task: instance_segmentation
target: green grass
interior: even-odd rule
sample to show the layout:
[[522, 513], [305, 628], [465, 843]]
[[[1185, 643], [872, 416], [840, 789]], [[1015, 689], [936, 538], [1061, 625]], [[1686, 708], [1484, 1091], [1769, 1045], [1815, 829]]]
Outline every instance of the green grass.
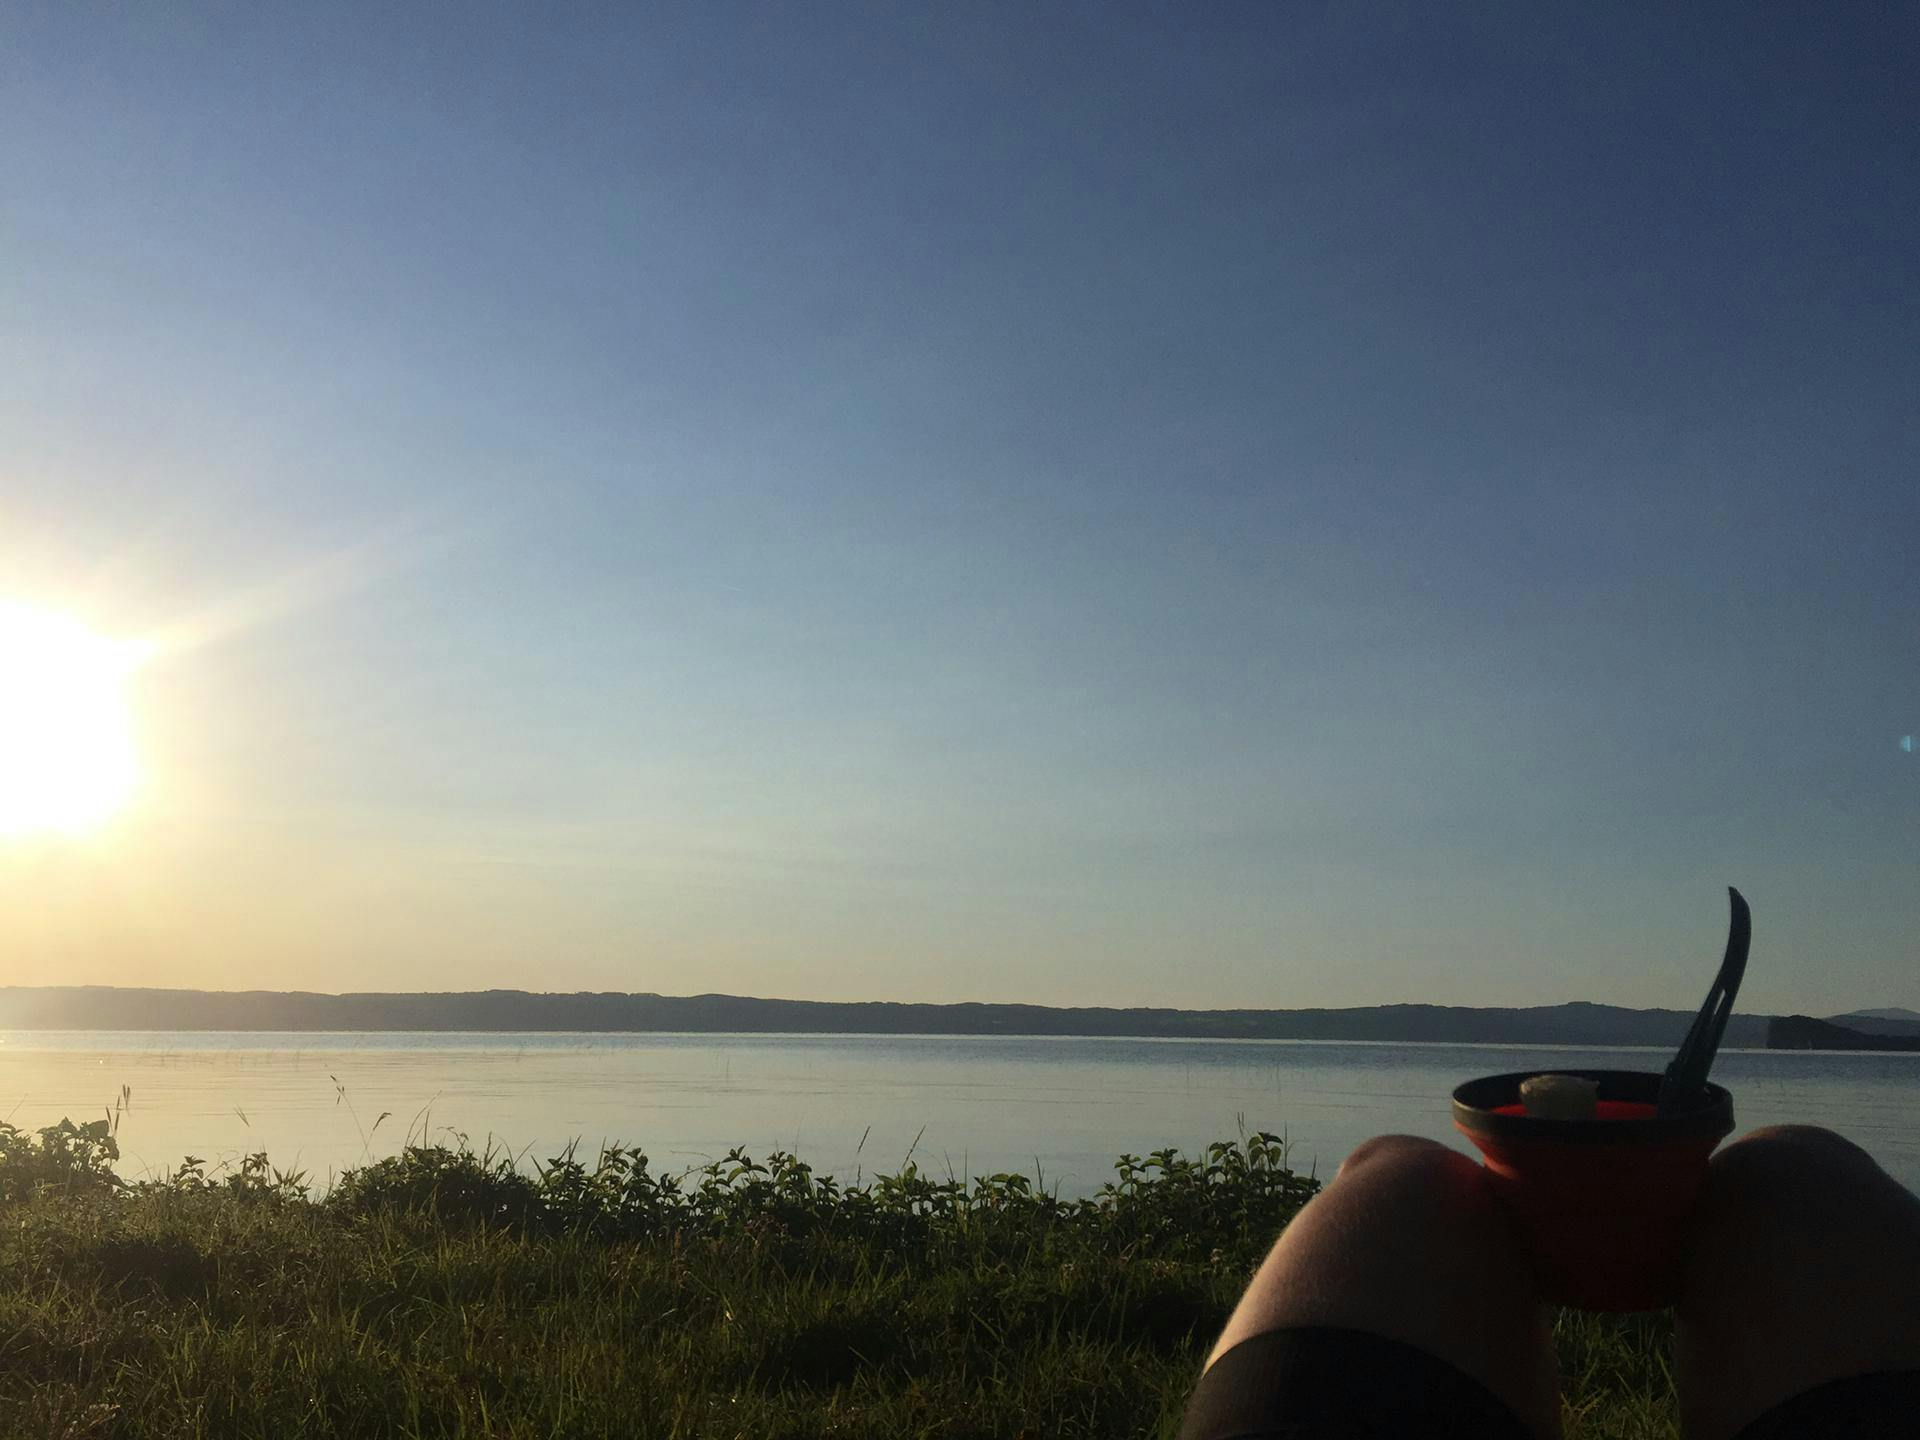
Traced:
[[[566, 1155], [528, 1177], [495, 1155], [422, 1147], [351, 1173], [320, 1199], [256, 1158], [226, 1175], [191, 1166], [163, 1182], [129, 1186], [111, 1179], [112, 1137], [105, 1122], [26, 1135], [0, 1126], [0, 1432], [40, 1437], [328, 1436], [975, 1437], [1124, 1437], [1170, 1435], [1205, 1350], [1272, 1235], [1317, 1187], [1290, 1170], [1274, 1136], [1214, 1146], [1202, 1157], [1125, 1157], [1099, 1197], [1064, 1202], [1011, 1175], [960, 1183], [912, 1170], [844, 1189], [784, 1155], [759, 1164], [738, 1154], [682, 1177], [658, 1177], [636, 1152], [610, 1151], [589, 1164]], [[1668, 1437], [1674, 1433], [1663, 1324], [1568, 1315], [1559, 1326], [1573, 1437]]]

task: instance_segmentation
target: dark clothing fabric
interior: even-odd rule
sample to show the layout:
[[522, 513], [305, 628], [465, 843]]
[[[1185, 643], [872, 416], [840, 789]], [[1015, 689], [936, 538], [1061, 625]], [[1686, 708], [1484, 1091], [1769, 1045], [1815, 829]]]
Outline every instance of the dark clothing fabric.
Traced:
[[[1249, 1338], [1224, 1354], [1201, 1378], [1186, 1411], [1179, 1440], [1528, 1440], [1528, 1432], [1511, 1410], [1474, 1378], [1421, 1349], [1366, 1332], [1315, 1327], [1277, 1330]], [[1863, 1375], [1831, 1382], [1789, 1399], [1746, 1427], [1736, 1440], [1877, 1440], [1920, 1435], [1920, 1370]]]
[[1869, 1374], [1837, 1380], [1808, 1390], [1781, 1403], [1743, 1429], [1735, 1440], [1878, 1440], [1882, 1437], [1909, 1437], [1920, 1434], [1920, 1371], [1898, 1371]]
[[1474, 1379], [1421, 1349], [1365, 1332], [1330, 1328], [1294, 1328], [1262, 1333], [1233, 1346], [1205, 1373], [1189, 1403], [1179, 1440], [1496, 1440], [1528, 1440], [1528, 1433], [1505, 1404]]

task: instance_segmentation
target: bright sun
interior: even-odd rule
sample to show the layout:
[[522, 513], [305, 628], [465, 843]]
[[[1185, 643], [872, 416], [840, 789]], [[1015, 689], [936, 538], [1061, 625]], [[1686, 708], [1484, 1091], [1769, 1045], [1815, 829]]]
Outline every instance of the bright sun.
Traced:
[[80, 834], [99, 826], [127, 801], [138, 779], [125, 684], [142, 655], [140, 646], [103, 638], [68, 616], [0, 602], [0, 838], [20, 838], [41, 833]]

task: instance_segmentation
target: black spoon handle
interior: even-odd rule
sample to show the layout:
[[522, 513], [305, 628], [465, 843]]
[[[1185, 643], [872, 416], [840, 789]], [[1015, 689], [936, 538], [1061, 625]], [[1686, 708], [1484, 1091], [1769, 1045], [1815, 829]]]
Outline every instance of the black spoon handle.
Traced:
[[1669, 1114], [1698, 1102], [1744, 976], [1751, 936], [1751, 911], [1738, 890], [1729, 886], [1731, 913], [1729, 936], [1723, 962], [1701, 1008], [1676, 1055], [1665, 1071], [1657, 1104], [1658, 1113]]

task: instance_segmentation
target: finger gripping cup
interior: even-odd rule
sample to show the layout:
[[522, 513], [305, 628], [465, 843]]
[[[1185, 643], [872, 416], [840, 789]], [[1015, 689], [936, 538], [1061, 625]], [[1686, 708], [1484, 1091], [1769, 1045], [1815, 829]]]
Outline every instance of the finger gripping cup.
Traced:
[[1482, 1153], [1490, 1185], [1522, 1235], [1546, 1299], [1589, 1310], [1622, 1311], [1658, 1308], [1673, 1302], [1679, 1283], [1684, 1222], [1706, 1177], [1708, 1158], [1733, 1125], [1731, 1095], [1709, 1083], [1697, 1104], [1664, 1116], [1655, 1110], [1662, 1078], [1659, 1074], [1613, 1070], [1569, 1070], [1562, 1073], [1598, 1082], [1597, 1103], [1593, 1119], [1542, 1119], [1525, 1113], [1519, 1087], [1538, 1071], [1472, 1079], [1453, 1094], [1454, 1123]]

